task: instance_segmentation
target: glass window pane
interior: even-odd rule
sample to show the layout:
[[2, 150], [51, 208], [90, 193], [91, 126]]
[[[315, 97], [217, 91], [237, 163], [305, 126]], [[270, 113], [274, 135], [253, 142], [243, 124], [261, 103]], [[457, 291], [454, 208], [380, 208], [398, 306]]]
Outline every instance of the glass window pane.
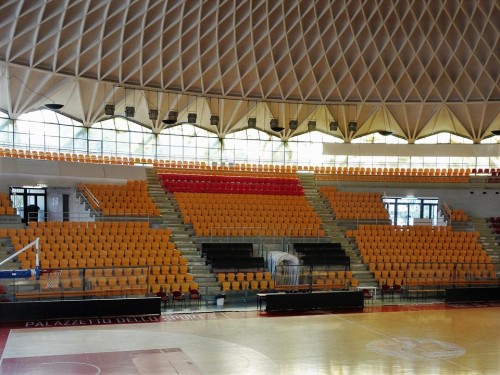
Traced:
[[45, 146], [47, 151], [59, 152], [59, 137], [46, 136], [45, 139]]
[[89, 154], [102, 154], [102, 141], [98, 140], [89, 140], [88, 145], [89, 143]]
[[58, 123], [57, 119], [56, 112], [49, 110], [41, 110], [40, 113], [44, 122], [47, 123], [51, 123], [56, 124]]
[[115, 141], [116, 131], [114, 130], [109, 130], [103, 129], [102, 132], [102, 137], [103, 141], [108, 142], [113, 142]]
[[88, 135], [89, 139], [96, 140], [102, 140], [102, 134], [103, 130], [99, 128], [90, 127], [88, 131]]
[[52, 124], [46, 123], [45, 126], [45, 135], [48, 136], [58, 136], [59, 134], [59, 125], [57, 124]]
[[150, 132], [151, 130], [143, 126], [132, 121], [129, 121], [125, 119], [121, 118], [116, 118], [117, 129], [123, 130], [127, 130], [135, 132]]
[[[114, 118], [106, 120], [100, 122], [99, 127], [101, 127], [103, 129], [107, 129], [116, 130], [115, 124], [115, 120]], [[126, 128], [122, 130], [128, 130], [128, 128]], [[117, 118], [115, 119], [117, 120], [119, 119]]]
[[74, 139], [73, 146], [74, 144], [74, 153], [81, 153], [86, 154], [88, 153], [87, 146], [87, 141], [82, 139]]
[[119, 156], [128, 156], [130, 147], [129, 149], [130, 144], [127, 142], [118, 142], [116, 145], [116, 155]]
[[83, 127], [74, 127], [74, 138], [81, 139], [86, 139], [87, 135], [87, 129]]
[[73, 125], [75, 121], [70, 118], [59, 113], [56, 113], [56, 119], [58, 123], [68, 125]]

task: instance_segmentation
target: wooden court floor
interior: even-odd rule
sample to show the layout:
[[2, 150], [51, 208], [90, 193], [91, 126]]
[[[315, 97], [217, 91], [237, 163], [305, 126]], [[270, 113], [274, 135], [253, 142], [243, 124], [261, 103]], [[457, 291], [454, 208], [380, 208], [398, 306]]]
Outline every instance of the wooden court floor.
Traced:
[[385, 306], [366, 307], [361, 312], [320, 312], [301, 314], [269, 314], [253, 310], [238, 311], [195, 312], [176, 314], [164, 314], [160, 317], [149, 317], [40, 321], [22, 322], [0, 326], [1, 374], [51, 375], [68, 374], [75, 375], [100, 374], [200, 374], [213, 375], [236, 374], [292, 374], [296, 375], [335, 374], [500, 374], [500, 304], [472, 305], [449, 305], [438, 303], [425, 305]]

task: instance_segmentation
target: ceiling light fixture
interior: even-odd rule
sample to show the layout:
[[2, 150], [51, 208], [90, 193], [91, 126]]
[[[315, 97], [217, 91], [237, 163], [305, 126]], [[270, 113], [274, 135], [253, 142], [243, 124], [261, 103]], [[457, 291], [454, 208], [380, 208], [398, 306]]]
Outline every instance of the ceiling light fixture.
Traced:
[[115, 111], [115, 106], [112, 104], [106, 104], [104, 108], [104, 112], [106, 116], [113, 116]]
[[188, 122], [193, 124], [196, 123], [197, 118], [197, 114], [195, 113], [188, 113], [187, 120], [188, 118]]
[[55, 103], [48, 103], [44, 105], [45, 108], [51, 110], [58, 110], [64, 107], [64, 105]]
[[210, 118], [210, 124], [213, 126], [217, 126], [219, 123], [219, 116], [217, 115], [212, 115]]
[[256, 126], [256, 118], [254, 117], [249, 117], [247, 123], [248, 123], [248, 127], [251, 128], [255, 128]]
[[389, 136], [393, 134], [393, 132], [388, 130], [381, 130], [383, 131], [379, 131], [379, 134], [383, 136]]
[[167, 125], [171, 125], [177, 123], [178, 113], [177, 111], [169, 111], [169, 112], [166, 119], [163, 119], [162, 122]]
[[125, 109], [125, 116], [128, 117], [132, 117], [132, 119], [135, 115], [135, 107], [131, 106], [126, 106]]
[[284, 128], [279, 125], [279, 120], [275, 118], [274, 118], [270, 120], [270, 126], [271, 130], [275, 131], [276, 132], [280, 132], [284, 130]]
[[157, 120], [158, 118], [158, 110], [156, 109], [149, 109], [149, 119], [152, 120]]

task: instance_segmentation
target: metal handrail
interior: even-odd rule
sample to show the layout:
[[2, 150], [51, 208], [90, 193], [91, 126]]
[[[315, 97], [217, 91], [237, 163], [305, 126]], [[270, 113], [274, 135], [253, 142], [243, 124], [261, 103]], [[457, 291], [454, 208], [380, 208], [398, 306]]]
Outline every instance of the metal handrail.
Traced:
[[[81, 192], [84, 198], [89, 204], [92, 210], [94, 210], [97, 214], [97, 210], [101, 210], [100, 203], [99, 201], [94, 195], [89, 188], [82, 184], [81, 184], [77, 186], [77, 191]], [[93, 204], [95, 205], [96, 209], [94, 208]]]
[[452, 216], [451, 214], [451, 210], [449, 206], [448, 206], [446, 202], [443, 202], [441, 206], [443, 213], [447, 220], [450, 224], [451, 225]]

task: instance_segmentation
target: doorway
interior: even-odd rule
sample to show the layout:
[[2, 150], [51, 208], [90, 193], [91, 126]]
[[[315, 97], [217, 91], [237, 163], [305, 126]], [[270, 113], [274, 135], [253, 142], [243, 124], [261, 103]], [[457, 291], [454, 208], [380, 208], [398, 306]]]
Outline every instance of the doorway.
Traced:
[[22, 218], [23, 223], [27, 224], [30, 221], [46, 221], [47, 193], [47, 187], [10, 187], [9, 189], [10, 197], [17, 214]]
[[436, 225], [438, 217], [439, 198], [426, 198], [404, 197], [387, 197], [383, 199], [383, 201], [387, 208], [393, 225], [414, 225], [414, 219], [428, 219], [434, 225]]

